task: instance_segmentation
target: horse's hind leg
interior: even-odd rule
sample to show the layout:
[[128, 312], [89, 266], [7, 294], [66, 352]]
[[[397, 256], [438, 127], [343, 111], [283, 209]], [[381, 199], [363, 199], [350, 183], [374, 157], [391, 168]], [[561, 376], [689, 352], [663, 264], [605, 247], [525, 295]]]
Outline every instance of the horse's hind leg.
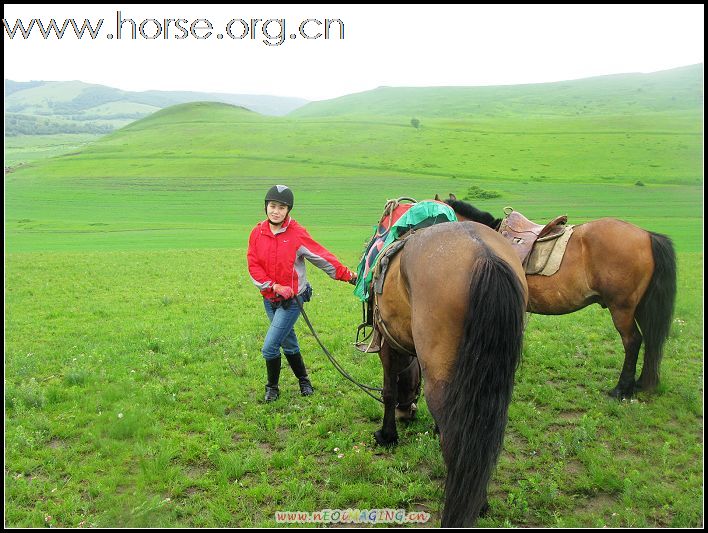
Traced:
[[397, 375], [400, 370], [398, 366], [399, 355], [390, 347], [388, 342], [383, 340], [379, 354], [383, 368], [383, 391], [384, 415], [382, 428], [374, 433], [375, 440], [379, 445], [386, 446], [390, 446], [397, 443], [397, 436], [395, 412], [397, 400]]
[[617, 386], [609, 392], [609, 395], [618, 399], [627, 399], [632, 397], [635, 387], [635, 378], [638, 356], [642, 341], [642, 336], [636, 323], [634, 316], [634, 309], [630, 309], [610, 307], [610, 311], [613, 319], [614, 324], [621, 337], [625, 353], [625, 357], [623, 366]]
[[401, 422], [409, 422], [414, 419], [417, 411], [417, 404], [420, 393], [420, 366], [417, 357], [409, 357], [410, 362], [406, 368], [397, 375], [397, 388], [398, 394], [397, 398], [396, 415], [397, 420]]

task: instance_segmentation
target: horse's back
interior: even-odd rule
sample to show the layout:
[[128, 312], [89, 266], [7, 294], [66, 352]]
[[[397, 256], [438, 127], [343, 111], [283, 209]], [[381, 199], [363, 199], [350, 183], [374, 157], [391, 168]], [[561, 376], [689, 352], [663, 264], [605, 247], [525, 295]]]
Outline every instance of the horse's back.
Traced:
[[408, 277], [416, 275], [428, 277], [430, 267], [435, 268], [437, 280], [449, 283], [456, 278], [464, 282], [469, 282], [469, 270], [476, 260], [489, 254], [497, 255], [511, 267], [521, 280], [525, 279], [523, 268], [515, 252], [507, 240], [494, 230], [482, 224], [474, 222], [460, 222], [436, 225], [411, 237], [403, 253], [403, 260]]
[[569, 242], [569, 246], [575, 241], [583, 246], [583, 252], [587, 262], [596, 270], [603, 271], [602, 265], [607, 269], [624, 266], [625, 272], [635, 269], [637, 275], [648, 272], [649, 276], [653, 270], [653, 257], [651, 247], [651, 233], [631, 223], [613, 218], [602, 218], [579, 225], [574, 228], [574, 233]]
[[424, 378], [426, 403], [440, 430], [442, 453], [448, 468], [442, 526], [472, 526], [486, 501], [487, 485], [502, 446], [515, 372], [521, 353], [527, 286], [520, 259], [507, 241], [492, 229], [472, 221], [440, 225], [426, 230], [405, 246], [400, 263], [401, 279], [405, 281], [410, 297], [412, 334]]
[[654, 267], [650, 233], [634, 224], [614, 218], [602, 218], [574, 226], [573, 231], [558, 272], [551, 276], [531, 275], [527, 277], [530, 295], [529, 311], [544, 314], [563, 314], [575, 311], [593, 303], [600, 303], [606, 306], [616, 301], [638, 300], [649, 284]]
[[509, 243], [499, 234], [486, 226], [473, 222], [458, 223], [442, 223], [417, 232], [408, 238], [403, 251], [394, 257], [387, 272], [383, 292], [377, 300], [384, 321], [397, 331], [391, 331], [406, 348], [418, 347], [420, 339], [413, 339], [413, 333], [419, 325], [419, 331], [424, 330], [423, 324], [433, 318], [437, 329], [446, 330], [449, 337], [459, 336], [468, 300], [471, 275], [477, 260], [495, 255], [508, 264], [526, 291], [526, 280], [520, 260]]

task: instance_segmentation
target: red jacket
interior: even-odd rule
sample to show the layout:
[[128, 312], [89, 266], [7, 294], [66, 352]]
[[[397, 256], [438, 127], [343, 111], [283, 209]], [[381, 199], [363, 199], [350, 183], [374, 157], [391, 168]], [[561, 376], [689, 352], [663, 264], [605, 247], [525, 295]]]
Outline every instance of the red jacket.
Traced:
[[336, 280], [347, 281], [351, 280], [353, 275], [349, 269], [340, 263], [334, 255], [314, 240], [304, 228], [289, 216], [277, 234], [272, 233], [267, 219], [258, 224], [250, 233], [247, 257], [249, 272], [253, 282], [261, 291], [264, 297], [273, 300], [282, 299], [271, 288], [276, 284], [290, 286], [298, 294], [305, 290], [307, 283], [304, 260], [305, 258]]

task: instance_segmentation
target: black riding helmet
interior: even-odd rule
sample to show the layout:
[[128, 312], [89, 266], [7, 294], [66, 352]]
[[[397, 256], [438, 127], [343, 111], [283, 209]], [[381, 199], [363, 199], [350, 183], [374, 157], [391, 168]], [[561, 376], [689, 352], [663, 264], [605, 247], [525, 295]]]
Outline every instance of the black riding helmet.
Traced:
[[284, 185], [275, 185], [269, 189], [265, 197], [265, 205], [266, 209], [269, 201], [275, 201], [286, 205], [292, 210], [294, 203], [294, 196], [292, 190], [288, 187]]

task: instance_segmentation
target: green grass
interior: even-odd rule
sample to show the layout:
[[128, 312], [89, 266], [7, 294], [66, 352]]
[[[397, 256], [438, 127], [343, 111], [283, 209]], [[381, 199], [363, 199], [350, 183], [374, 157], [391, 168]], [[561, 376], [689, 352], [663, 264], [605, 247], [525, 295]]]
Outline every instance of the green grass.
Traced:
[[[702, 138], [700, 124], [681, 112], [637, 116], [624, 125], [613, 117], [426, 121], [417, 132], [407, 119], [358, 120], [267, 118], [227, 106], [202, 104], [169, 109], [93, 143], [52, 159], [34, 161], [5, 176], [5, 525], [12, 527], [273, 527], [276, 510], [395, 509], [430, 512], [430, 525], [439, 525], [445, 469], [424, 398], [416, 422], [399, 428], [400, 446], [391, 450], [374, 447], [372, 433], [381, 425], [382, 407], [345, 381], [327, 361], [301, 320], [296, 327], [317, 394], [303, 399], [288, 368], [283, 368], [280, 402], [263, 405], [265, 367], [259, 352], [267, 324], [261, 301], [247, 274], [245, 252], [248, 231], [263, 217], [262, 197], [272, 183], [287, 183], [296, 191], [295, 219], [352, 268], [388, 197], [463, 194], [475, 187], [501, 195], [474, 203], [499, 215], [506, 204], [539, 221], [567, 213], [571, 224], [611, 215], [672, 236], [679, 256], [679, 289], [674, 324], [666, 347], [659, 393], [619, 403], [604, 394], [615, 385], [622, 365], [622, 346], [607, 311], [595, 306], [564, 317], [530, 317], [503, 450], [490, 486], [490, 514], [478, 522], [483, 527], [700, 527], [703, 521], [702, 364]], [[325, 344], [355, 377], [374, 386], [382, 383], [379, 357], [356, 352], [351, 345], [362, 312], [349, 287], [309, 267], [316, 295], [307, 310]]]
[[[651, 125], [648, 116], [637, 118], [627, 131], [613, 132], [615, 116], [576, 123], [581, 132], [571, 130], [569, 119], [501, 119], [482, 121], [441, 120], [423, 132], [403, 123], [276, 118], [263, 116], [229, 105], [200, 103], [166, 109], [83, 148], [52, 159], [31, 163], [6, 176], [6, 246], [9, 251], [202, 247], [233, 247], [236, 233], [246, 232], [261, 215], [262, 192], [275, 182], [285, 182], [298, 191], [297, 215], [304, 222], [323, 226], [324, 233], [349, 244], [368, 238], [368, 231], [388, 198], [405, 195], [424, 198], [449, 192], [463, 194], [473, 185], [500, 193], [500, 197], [478, 204], [498, 214], [506, 204], [542, 220], [566, 212], [573, 224], [601, 216], [615, 216], [673, 236], [688, 251], [701, 250], [701, 137], [699, 121], [687, 126], [685, 115], [658, 114]], [[352, 223], [367, 230], [353, 234]]]
[[[280, 402], [262, 405], [265, 370], [259, 351], [267, 324], [258, 295], [246, 274], [244, 248], [208, 250], [20, 253], [8, 257], [6, 304], [6, 525], [39, 528], [49, 515], [54, 526], [193, 527], [272, 526], [276, 510], [403, 508], [431, 512], [433, 525], [440, 517], [444, 468], [430, 417], [423, 401], [417, 422], [401, 429], [400, 446], [390, 451], [373, 446], [372, 432], [381, 425], [382, 407], [353, 387], [334, 370], [302, 323], [296, 326], [317, 395], [303, 399], [288, 368], [283, 368]], [[702, 486], [701, 290], [692, 280], [702, 275], [700, 254], [680, 254], [679, 298], [673, 331], [666, 348], [660, 393], [621, 404], [604, 395], [616, 382], [622, 362], [621, 345], [607, 313], [596, 307], [563, 317], [531, 316], [527, 331], [522, 365], [518, 373], [504, 450], [490, 488], [491, 514], [479, 522], [483, 526], [700, 526]], [[368, 384], [381, 384], [379, 357], [355, 352], [351, 346], [360, 311], [348, 287], [310, 269], [316, 291], [307, 311], [325, 343], [352, 374]]]
[[103, 135], [96, 134], [56, 134], [54, 135], [22, 135], [5, 138], [5, 166], [14, 169], [19, 166], [34, 161], [68, 153], [76, 150], [91, 142], [95, 141]]

